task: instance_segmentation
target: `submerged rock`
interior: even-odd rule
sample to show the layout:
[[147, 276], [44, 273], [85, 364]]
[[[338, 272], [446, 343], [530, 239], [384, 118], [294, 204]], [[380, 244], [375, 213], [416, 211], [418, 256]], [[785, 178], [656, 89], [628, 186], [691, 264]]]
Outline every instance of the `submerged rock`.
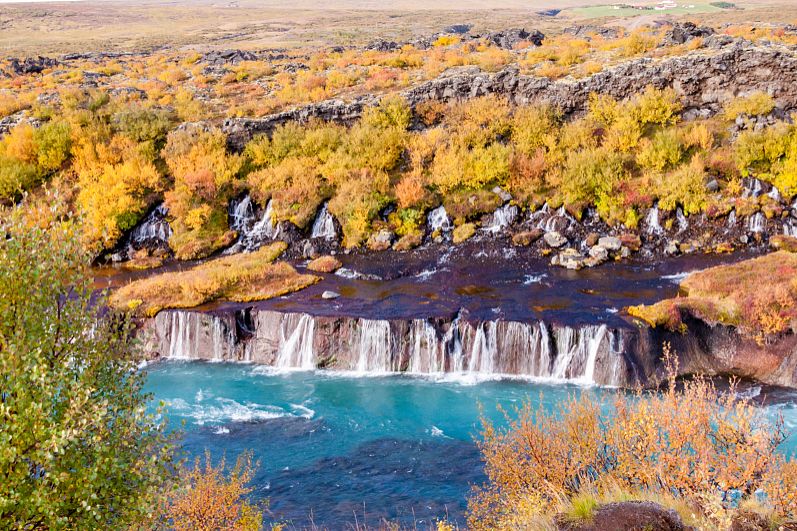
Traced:
[[324, 299], [328, 300], [335, 299], [341, 296], [340, 295], [340, 294], [334, 291], [328, 290], [327, 290], [322, 293], [321, 297]]

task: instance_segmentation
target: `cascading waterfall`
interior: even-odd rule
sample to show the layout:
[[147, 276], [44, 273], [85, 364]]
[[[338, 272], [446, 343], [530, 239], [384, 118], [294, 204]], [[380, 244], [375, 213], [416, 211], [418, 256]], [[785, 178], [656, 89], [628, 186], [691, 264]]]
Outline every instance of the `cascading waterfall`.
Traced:
[[427, 223], [430, 234], [439, 231], [442, 233], [447, 233], [453, 229], [453, 225], [447, 214], [445, 207], [442, 205], [430, 211], [427, 217]]
[[305, 314], [298, 315], [298, 320], [296, 314], [292, 314], [283, 320], [280, 329], [280, 344], [275, 363], [278, 368], [297, 368], [305, 370], [311, 370], [315, 368], [315, 356], [313, 348], [315, 321], [312, 316]]
[[230, 228], [241, 233], [245, 232], [255, 220], [255, 216], [254, 207], [250, 196], [247, 194], [237, 201], [232, 201], [229, 210], [229, 222]]
[[664, 231], [660, 224], [660, 213], [658, 205], [654, 205], [648, 212], [644, 222], [645, 226], [645, 232], [650, 235], [661, 235]]
[[220, 317], [214, 315], [195, 312], [174, 310], [161, 312], [155, 318], [156, 326], [164, 331], [168, 337], [168, 341], [160, 350], [160, 354], [166, 358], [186, 360], [191, 359], [205, 359], [213, 361], [219, 361], [231, 359], [235, 346], [235, 335]]
[[728, 230], [732, 230], [735, 226], [736, 225], [737, 217], [735, 209], [731, 210], [730, 214], [728, 216], [726, 223], [726, 227]]
[[765, 231], [766, 225], [766, 219], [763, 213], [758, 212], [748, 218], [747, 230], [752, 233], [761, 233]]
[[678, 228], [677, 232], [680, 233], [685, 231], [689, 227], [689, 223], [681, 207], [678, 207], [676, 211], [676, 220]]
[[507, 204], [495, 210], [489, 222], [483, 229], [483, 230], [494, 233], [500, 232], [513, 223], [519, 212], [518, 206]]
[[359, 319], [359, 331], [356, 371], [362, 373], [397, 372], [398, 368], [392, 362], [392, 339], [389, 321], [381, 320]]
[[577, 221], [573, 217], [569, 215], [563, 205], [555, 211], [552, 211], [547, 202], [541, 207], [541, 209], [531, 214], [529, 218], [532, 225], [547, 232], [557, 231], [562, 232], [568, 230]]
[[783, 234], [788, 236], [797, 237], [797, 220], [792, 218], [788, 218], [784, 223], [783, 228]]
[[768, 192], [767, 196], [776, 201], [779, 202], [781, 201], [782, 197], [777, 187], [773, 186], [769, 193]]
[[172, 234], [172, 230], [166, 218], [168, 211], [164, 204], [160, 204], [138, 225], [130, 232], [130, 242], [135, 244], [142, 245], [149, 242], [167, 243]]
[[328, 209], [327, 203], [324, 203], [316, 218], [312, 227], [311, 238], [316, 239], [323, 239], [328, 241], [335, 240], [337, 237], [334, 221], [332, 216]]
[[175, 359], [244, 360], [273, 365], [279, 368], [313, 370], [322, 359], [326, 368], [355, 371], [364, 374], [379, 374], [403, 372], [422, 375], [427, 374], [456, 373], [481, 376], [512, 375], [588, 383], [616, 384], [624, 382], [626, 363], [623, 357], [622, 337], [605, 325], [567, 326], [563, 325], [547, 326], [544, 322], [494, 321], [471, 322], [459, 317], [439, 327], [427, 319], [394, 322], [380, 319], [318, 317], [307, 314], [264, 311], [254, 318], [255, 333], [236, 338], [235, 318], [189, 311], [169, 310], [161, 313], [154, 319], [159, 337], [158, 350], [162, 356]]
[[445, 358], [443, 345], [438, 339], [437, 332], [433, 326], [427, 320], [421, 319], [413, 319], [410, 335], [410, 348], [409, 363], [407, 372], [412, 373], [421, 374], [425, 373], [432, 374], [445, 372]]
[[744, 187], [742, 195], [743, 198], [756, 198], [760, 196], [763, 190], [763, 186], [762, 182], [758, 179], [754, 178], [749, 178], [744, 180]]

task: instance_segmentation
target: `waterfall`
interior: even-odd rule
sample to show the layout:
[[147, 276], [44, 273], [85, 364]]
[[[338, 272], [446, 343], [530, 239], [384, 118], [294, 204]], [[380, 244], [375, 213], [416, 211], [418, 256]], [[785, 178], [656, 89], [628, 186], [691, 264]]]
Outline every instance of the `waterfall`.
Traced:
[[430, 211], [427, 217], [427, 225], [431, 234], [437, 231], [444, 233], [451, 231], [453, 228], [451, 221], [447, 214], [445, 207], [442, 205]]
[[483, 229], [484, 230], [489, 232], [496, 233], [501, 231], [513, 223], [517, 216], [519, 211], [518, 206], [507, 204], [498, 208], [493, 214], [489, 222]]
[[445, 357], [442, 343], [438, 339], [436, 330], [427, 320], [421, 319], [416, 319], [412, 321], [409, 345], [410, 350], [408, 367], [407, 372], [418, 374], [425, 373], [432, 374], [445, 372]]
[[469, 371], [484, 374], [494, 374], [498, 371], [495, 370], [496, 359], [498, 355], [497, 334], [497, 321], [480, 322], [477, 327], [469, 359]]
[[[557, 379], [568, 380], [576, 380], [586, 383], [594, 383], [594, 377], [598, 354], [602, 343], [605, 338], [607, 330], [606, 324], [598, 326], [587, 326], [577, 329], [570, 327], [561, 327], [556, 330], [555, 335], [557, 350], [557, 354], [552, 376]], [[583, 364], [583, 371], [577, 376], [577, 371]]]
[[279, 368], [298, 368], [306, 370], [311, 370], [315, 368], [315, 357], [313, 346], [315, 327], [315, 320], [311, 315], [301, 314], [296, 320], [296, 314], [292, 314], [283, 319], [280, 329], [280, 344], [275, 364]]
[[362, 373], [370, 372], [375, 373], [387, 372], [394, 368], [390, 362], [392, 342], [390, 323], [384, 320], [359, 319], [359, 336], [357, 356], [356, 371]]
[[148, 242], [167, 243], [172, 234], [172, 231], [166, 218], [168, 211], [164, 204], [160, 204], [138, 225], [130, 232], [130, 242], [138, 245], [142, 245]]
[[[239, 236], [238, 242], [224, 252], [230, 254], [238, 252], [255, 250], [265, 243], [278, 237], [280, 233], [279, 226], [274, 223], [273, 218], [273, 201], [269, 201], [260, 219], [255, 221], [254, 211], [252, 208], [251, 200], [247, 201], [250, 196], [245, 196], [240, 203], [236, 206], [234, 210], [240, 210], [241, 217], [237, 219], [241, 220], [236, 222], [235, 215], [231, 215], [231, 221], [240, 224], [238, 228]], [[251, 209], [247, 212], [247, 208]]]
[[737, 219], [736, 213], [735, 209], [730, 211], [730, 213], [726, 222], [726, 226], [728, 230], [732, 230], [735, 227]]
[[756, 233], [761, 233], [765, 231], [766, 225], [766, 219], [763, 213], [758, 212], [748, 218], [747, 229], [749, 232]]
[[760, 196], [762, 192], [763, 187], [762, 182], [758, 179], [753, 178], [749, 178], [744, 180], [744, 187], [742, 195], [743, 198], [756, 198]]
[[654, 205], [649, 211], [645, 219], [646, 233], [652, 235], [661, 235], [663, 232], [659, 219], [660, 217], [660, 213], [658, 205]]
[[782, 197], [777, 187], [773, 186], [769, 193], [768, 192], [767, 196], [776, 201], [779, 202], [781, 201]]
[[337, 237], [334, 221], [332, 216], [328, 209], [327, 203], [324, 203], [316, 218], [312, 227], [311, 238], [316, 239], [335, 240]]
[[445, 373], [485, 376], [514, 376], [544, 378], [582, 383], [621, 384], [626, 381], [627, 363], [623, 355], [624, 344], [620, 334], [604, 325], [568, 326], [557, 325], [550, 327], [541, 321], [527, 322], [497, 320], [473, 322], [458, 317], [447, 324], [425, 319], [402, 321], [341, 317], [328, 317], [268, 310], [253, 310], [252, 331], [242, 335], [236, 330], [235, 315], [169, 310], [160, 312], [150, 323], [154, 323], [155, 343], [146, 343], [163, 357], [175, 359], [197, 359], [217, 361], [249, 361], [284, 368], [313, 370], [321, 359], [325, 369], [356, 371], [363, 374], [407, 373], [437, 375]]
[[541, 207], [541, 209], [531, 214], [529, 218], [532, 225], [536, 228], [542, 229], [546, 232], [554, 232], [552, 231], [564, 232], [571, 228], [576, 221], [573, 217], [568, 214], [564, 206], [562, 206], [555, 211], [551, 210], [547, 202]]
[[797, 220], [791, 218], [784, 222], [783, 229], [783, 234], [788, 236], [797, 237]]
[[166, 338], [160, 344], [158, 350], [161, 356], [171, 359], [204, 359], [214, 361], [233, 359], [235, 350], [235, 333], [220, 316], [191, 311], [173, 310], [160, 312], [155, 319], [155, 324], [159, 335]]
[[230, 228], [243, 234], [255, 220], [254, 207], [250, 196], [247, 194], [238, 201], [231, 201], [228, 211], [229, 223]]
[[689, 223], [681, 207], [678, 207], [676, 211], [676, 220], [678, 227], [678, 233], [684, 232], [689, 226]]

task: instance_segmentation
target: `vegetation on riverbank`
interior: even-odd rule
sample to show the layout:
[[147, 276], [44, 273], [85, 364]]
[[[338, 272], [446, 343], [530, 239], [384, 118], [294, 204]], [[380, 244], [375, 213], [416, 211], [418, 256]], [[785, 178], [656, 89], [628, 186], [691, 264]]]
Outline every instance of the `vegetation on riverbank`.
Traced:
[[796, 332], [797, 314], [797, 254], [783, 250], [733, 264], [720, 266], [689, 274], [681, 283], [679, 296], [650, 305], [633, 306], [627, 309], [629, 314], [644, 321], [652, 326], [664, 326], [672, 330], [686, 330], [683, 320], [688, 314], [712, 324], [730, 325], [762, 343], [781, 334]]
[[759, 514], [770, 528], [797, 524], [797, 463], [776, 451], [786, 434], [781, 420], [769, 420], [760, 409], [733, 389], [723, 394], [702, 378], [676, 385], [676, 369], [668, 355], [670, 376], [663, 392], [617, 394], [611, 404], [604, 404], [589, 393], [562, 403], [557, 411], [550, 414], [527, 403], [508, 416], [508, 428], [499, 428], [486, 421], [480, 446], [486, 463], [487, 483], [477, 490], [469, 502], [469, 528], [477, 529], [557, 528], [554, 521], [562, 519], [585, 523], [600, 505], [611, 501], [650, 500], [676, 510], [686, 524], [705, 529], [729, 529], [731, 524]]
[[207, 261], [184, 271], [163, 273], [133, 282], [114, 291], [110, 298], [110, 304], [120, 310], [128, 310], [150, 318], [164, 308], [191, 308], [220, 299], [238, 302], [263, 300], [300, 290], [318, 281], [319, 277], [307, 274], [300, 274], [291, 266], [284, 262], [273, 263], [286, 248], [285, 242], [276, 242], [251, 253], [238, 254]]
[[[586, 117], [565, 121], [556, 109], [544, 106], [514, 107], [494, 95], [447, 105], [431, 102], [412, 111], [399, 97], [386, 97], [350, 127], [320, 122], [280, 125], [271, 136], [254, 138], [242, 154], [230, 153], [219, 130], [187, 126], [166, 134], [175, 122], [164, 112], [98, 95], [78, 97], [61, 117], [36, 130], [22, 124], [0, 141], [2, 189], [5, 200], [13, 201], [45, 180], [64, 197], [64, 209], [76, 208], [83, 222], [84, 245], [95, 252], [112, 248], [157, 200], [165, 199], [173, 232], [169, 244], [178, 259], [202, 258], [232, 243], [236, 235], [228, 225], [228, 201], [247, 189], [259, 203], [272, 202], [273, 223], [287, 221], [305, 230], [324, 201], [342, 225], [346, 247], [357, 247], [383, 228], [416, 241], [424, 228], [425, 214], [436, 205], [446, 204], [456, 226], [466, 225], [503, 202], [493, 190], [496, 185], [511, 193], [518, 206], [535, 210], [546, 200], [551, 208], [563, 205], [578, 218], [586, 206], [593, 206], [607, 223], [636, 229], [645, 211], [656, 203], [664, 210], [721, 217], [735, 207], [741, 217], [761, 211], [768, 217], [780, 215], [781, 208], [768, 197], [741, 198], [741, 177], [752, 174], [774, 184], [787, 200], [797, 192], [797, 134], [794, 126], [782, 121], [762, 130], [744, 130], [733, 140], [722, 117], [679, 124], [681, 105], [673, 91], [649, 89], [623, 103], [604, 96], [593, 96]], [[757, 113], [771, 110], [774, 102], [763, 93], [731, 101], [724, 117], [754, 119]], [[35, 211], [44, 200], [35, 192], [22, 206]], [[396, 209], [384, 221], [379, 212], [392, 204]], [[421, 131], [409, 129], [418, 119], [425, 125]]]
[[88, 272], [89, 258], [80, 246], [74, 226], [68, 223], [43, 229], [25, 225], [14, 217], [0, 221], [0, 424], [0, 521], [4, 529], [118, 529], [146, 525], [156, 508], [161, 493], [168, 488], [175, 465], [174, 450], [161, 416], [148, 412], [150, 397], [143, 392], [144, 375], [135, 369], [139, 359], [125, 322], [101, 312], [92, 296], [92, 286]]

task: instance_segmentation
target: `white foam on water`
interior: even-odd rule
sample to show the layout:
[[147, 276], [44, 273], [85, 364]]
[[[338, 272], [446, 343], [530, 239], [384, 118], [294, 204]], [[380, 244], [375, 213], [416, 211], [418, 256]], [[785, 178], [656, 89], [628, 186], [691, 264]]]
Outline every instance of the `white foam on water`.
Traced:
[[303, 405], [299, 404], [290, 404], [291, 408], [300, 414], [297, 416], [307, 419], [312, 419], [315, 415], [315, 411]]
[[524, 276], [523, 285], [529, 285], [541, 283], [543, 279], [547, 277], [547, 274], [543, 273], [534, 275], [530, 274]]
[[228, 428], [221, 426], [223, 427], [219, 427], [212, 432], [216, 435], [225, 435], [230, 433], [230, 431]]
[[167, 400], [167, 405], [181, 416], [193, 419], [194, 424], [199, 425], [233, 422], [244, 422], [273, 419], [292, 416], [281, 408], [274, 406], [263, 405], [251, 402], [241, 403], [231, 399], [219, 397], [212, 401], [200, 403], [189, 403], [182, 399]]
[[686, 277], [695, 272], [694, 270], [692, 271], [681, 272], [677, 273], [668, 275], [662, 275], [661, 279], [670, 281], [679, 285]]

